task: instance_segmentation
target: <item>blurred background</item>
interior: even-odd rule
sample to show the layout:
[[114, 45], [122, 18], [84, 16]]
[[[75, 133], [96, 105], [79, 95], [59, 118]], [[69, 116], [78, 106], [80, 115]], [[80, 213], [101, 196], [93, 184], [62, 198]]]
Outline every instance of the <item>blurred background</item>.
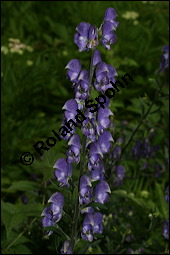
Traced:
[[[57, 1], [1, 1], [1, 43], [2, 119], [2, 227], [2, 254], [55, 254], [56, 250], [61, 248], [61, 237], [45, 239], [41, 225], [40, 215], [46, 201], [55, 187], [48, 183], [48, 179], [53, 177], [53, 166], [56, 160], [65, 154], [67, 144], [64, 140], [58, 143], [40, 158], [32, 146], [38, 141], [45, 141], [52, 133], [52, 128], [57, 132], [62, 122], [62, 107], [67, 100], [75, 97], [70, 83], [66, 78], [65, 66], [73, 58], [79, 59], [85, 69], [89, 69], [90, 57], [90, 52], [79, 52], [73, 40], [75, 29], [80, 22], [88, 22], [99, 27], [103, 20], [103, 16], [106, 8], [113, 7], [118, 15], [119, 26], [116, 33], [118, 39], [116, 44], [109, 51], [99, 46], [103, 61], [114, 66], [118, 74], [118, 79], [126, 73], [130, 73], [134, 80], [126, 89], [122, 89], [111, 101], [111, 108], [113, 112], [114, 134], [115, 140], [123, 135], [126, 143], [134, 129], [147, 109], [160, 85], [165, 81], [157, 102], [153, 107], [152, 112], [143, 122], [143, 126], [139, 130], [126, 151], [126, 158], [123, 162], [127, 178], [119, 189], [113, 185], [114, 191], [125, 190], [127, 194], [119, 192], [115, 193], [105, 217], [107, 218], [104, 237], [93, 246], [82, 241], [78, 245], [77, 251], [90, 253], [103, 253], [126, 254], [141, 248], [135, 254], [142, 252], [147, 254], [156, 252], [163, 253], [167, 252], [167, 244], [165, 239], [162, 235], [164, 220], [167, 216], [167, 206], [164, 200], [164, 194], [168, 181], [167, 159], [168, 155], [168, 88], [167, 73], [161, 73], [155, 82], [161, 59], [163, 46], [168, 44], [169, 1], [162, 1]], [[139, 174], [140, 169], [146, 161], [139, 162], [132, 158], [132, 148], [138, 140], [148, 137], [154, 131], [152, 146], [160, 145], [160, 149], [143, 175]], [[20, 161], [20, 155], [24, 152], [31, 152], [35, 158], [34, 163], [30, 166], [23, 166]], [[131, 216], [123, 215], [128, 206]], [[115, 220], [112, 213], [118, 214], [119, 224]], [[129, 192], [133, 193], [135, 198], [128, 197]], [[126, 217], [130, 217], [129, 225], [125, 226], [127, 221]], [[140, 208], [142, 199], [146, 207]], [[131, 234], [131, 239], [126, 238]], [[131, 176], [135, 177], [133, 182]], [[134, 233], [139, 234], [138, 238]]]

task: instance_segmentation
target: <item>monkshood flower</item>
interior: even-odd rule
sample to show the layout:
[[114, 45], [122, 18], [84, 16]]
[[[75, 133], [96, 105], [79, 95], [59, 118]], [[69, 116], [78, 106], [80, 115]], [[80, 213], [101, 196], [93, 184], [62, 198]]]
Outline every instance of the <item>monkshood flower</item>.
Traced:
[[103, 62], [99, 62], [96, 66], [95, 72], [95, 76], [96, 80], [95, 79], [94, 85], [96, 89], [97, 90], [101, 92], [105, 92], [108, 88], [113, 88], [112, 83], [111, 85], [110, 81], [114, 83], [116, 82], [115, 78], [113, 77], [117, 76], [117, 73], [115, 69], [112, 65], [107, 64]]
[[111, 147], [111, 142], [113, 142], [114, 141], [110, 132], [106, 130], [99, 136], [99, 137], [97, 142], [92, 143], [90, 146], [90, 158], [94, 156], [93, 155], [97, 154], [102, 156], [100, 157], [103, 157], [103, 154], [109, 152], [109, 151]]
[[87, 137], [87, 142], [86, 146], [87, 148], [89, 144], [95, 141], [96, 141], [97, 138], [96, 133], [97, 135], [96, 128], [96, 113], [92, 112], [90, 112], [90, 109], [86, 109], [84, 115], [86, 118], [87, 119], [83, 121], [81, 131], [82, 129], [82, 133]]
[[92, 242], [94, 237], [94, 233], [99, 234], [101, 234], [103, 231], [103, 227], [102, 225], [103, 221], [103, 217], [101, 213], [99, 212], [94, 212], [96, 213], [91, 214], [93, 213], [86, 214], [86, 215], [83, 222], [83, 226], [81, 234], [82, 238], [90, 242]]
[[82, 66], [79, 60], [77, 59], [72, 59], [72, 61], [71, 59], [65, 68], [70, 70], [67, 71], [67, 78], [74, 83], [77, 83], [78, 82], [78, 78], [81, 70], [82, 68]]
[[88, 117], [87, 116], [86, 120], [83, 121], [83, 124], [81, 129], [83, 134], [89, 139], [92, 141], [95, 141], [96, 139], [96, 132], [95, 123], [95, 119], [91, 119]]
[[84, 100], [89, 96], [89, 72], [85, 70], [82, 70], [79, 75], [78, 79], [78, 83], [75, 85], [74, 90], [75, 94], [75, 98], [79, 99]]
[[67, 152], [66, 154], [67, 156], [67, 162], [70, 163], [76, 162], [78, 164], [80, 161], [80, 146], [81, 148], [80, 142], [80, 138], [78, 134], [74, 134], [74, 136], [73, 134], [68, 143], [68, 144], [70, 147]]
[[77, 27], [76, 29], [77, 33], [74, 36], [74, 40], [75, 44], [79, 47], [79, 51], [87, 51], [94, 48], [98, 45], [98, 32], [96, 27], [91, 25], [91, 24], [85, 22], [81, 22]]
[[109, 198], [109, 197], [108, 193], [112, 193], [111, 192], [110, 188], [107, 182], [103, 180], [101, 181], [96, 185], [95, 189], [94, 193], [95, 191], [95, 202], [97, 202], [103, 204], [107, 202]]
[[164, 224], [163, 235], [165, 239], [169, 240], [169, 220], [165, 221]]
[[141, 147], [141, 143], [138, 141], [136, 141], [136, 143], [134, 147], [133, 146], [132, 151], [133, 153], [135, 158], [138, 159], [139, 155], [140, 155]]
[[64, 115], [64, 116], [66, 120], [67, 121], [71, 119], [76, 122], [75, 117], [77, 114], [78, 105], [76, 100], [75, 99], [71, 99], [67, 101], [64, 105], [62, 109], [64, 109], [65, 110]]
[[79, 195], [79, 202], [82, 206], [82, 204], [87, 204], [91, 202], [93, 195], [93, 193], [91, 188], [92, 184], [91, 186], [91, 182], [90, 178], [86, 175], [82, 175], [80, 179]]
[[116, 146], [113, 151], [111, 156], [112, 156], [115, 160], [120, 159], [121, 153], [121, 147], [120, 146]]
[[110, 123], [110, 118], [109, 118], [112, 114], [113, 116], [113, 114], [110, 109], [105, 107], [104, 110], [101, 106], [98, 110], [97, 119], [97, 127], [96, 127], [98, 135], [100, 135], [103, 131], [105, 129], [109, 128], [111, 121]]
[[[48, 203], [51, 203], [51, 205], [45, 208], [42, 213], [41, 216], [44, 216], [42, 220], [42, 223], [43, 227], [52, 226], [53, 226], [61, 219], [62, 215], [62, 210], [64, 203], [64, 197], [61, 193], [57, 192], [53, 194], [48, 201]], [[51, 231], [48, 231], [47, 234], [50, 235], [54, 232]]]
[[73, 251], [72, 250], [71, 242], [68, 240], [67, 239], [64, 243], [62, 248], [61, 249], [61, 254], [72, 254]]
[[165, 191], [165, 199], [168, 204], [169, 202], [169, 187], [168, 185]]
[[91, 181], [104, 180], [104, 173], [105, 171], [101, 156], [98, 154], [94, 154], [89, 158], [88, 167], [90, 173]]
[[58, 159], [53, 168], [54, 168], [58, 169], [54, 172], [54, 175], [57, 180], [60, 184], [60, 186], [67, 186], [69, 185], [68, 181], [72, 175], [72, 166], [71, 164], [67, 162], [65, 158], [60, 158], [62, 159]]
[[111, 142], [114, 142], [113, 138], [110, 132], [105, 130], [99, 137], [97, 143], [97, 147], [101, 149], [99, 150], [103, 153], [105, 153], [109, 152], [109, 151], [111, 147]]
[[164, 72], [166, 68], [167, 69], [169, 66], [169, 45], [165, 45], [162, 50], [164, 53], [161, 57], [161, 61], [158, 73]]
[[116, 176], [114, 181], [115, 185], [115, 186], [119, 186], [122, 185], [123, 180], [125, 176], [125, 168], [121, 165], [120, 165], [116, 167]]
[[117, 14], [115, 10], [113, 9], [115, 8], [109, 8], [105, 11], [104, 18], [104, 22], [108, 21], [112, 23], [113, 25], [114, 30], [116, 30], [119, 24], [119, 22], [115, 20], [118, 15]]
[[101, 165], [101, 169], [92, 170], [90, 173], [91, 181], [104, 180], [105, 179], [104, 176], [104, 169], [103, 165]]
[[115, 36], [115, 31], [119, 24], [120, 23], [115, 20], [118, 15], [117, 15], [116, 11], [112, 8], [108, 8], [105, 13], [104, 18], [104, 22], [102, 26], [102, 45], [108, 50], [110, 50], [110, 45], [116, 43], [117, 39], [116, 34]]
[[101, 156], [98, 154], [92, 154], [92, 155], [89, 159], [88, 165], [88, 169], [91, 171], [94, 170], [98, 170], [102, 169], [103, 172], [104, 170], [104, 168]]

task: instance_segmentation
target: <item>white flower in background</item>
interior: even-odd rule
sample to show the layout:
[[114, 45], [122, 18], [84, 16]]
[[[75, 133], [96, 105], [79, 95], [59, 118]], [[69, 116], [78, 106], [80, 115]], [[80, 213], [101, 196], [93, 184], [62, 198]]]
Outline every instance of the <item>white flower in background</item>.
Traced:
[[131, 19], [135, 20], [139, 17], [139, 13], [138, 13], [134, 11], [128, 11], [126, 12], [121, 16], [126, 19]]
[[8, 47], [6, 46], [2, 46], [1, 49], [1, 53], [2, 51], [5, 55], [9, 53], [9, 52], [12, 53], [16, 53], [21, 55], [25, 52], [23, 51], [26, 50], [30, 52], [34, 51], [32, 50], [34, 49], [30, 46], [20, 42], [20, 39], [14, 38], [10, 38], [9, 37], [8, 42], [9, 40]]

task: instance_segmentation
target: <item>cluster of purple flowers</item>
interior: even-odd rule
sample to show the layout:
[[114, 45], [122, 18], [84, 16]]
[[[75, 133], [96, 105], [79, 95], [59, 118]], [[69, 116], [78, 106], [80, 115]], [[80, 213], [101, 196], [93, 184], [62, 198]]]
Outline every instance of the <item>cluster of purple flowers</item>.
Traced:
[[160, 149], [159, 145], [152, 146], [150, 142], [150, 140], [148, 136], [147, 138], [143, 139], [145, 140], [141, 142], [137, 140], [135, 145], [132, 150], [133, 154], [135, 159], [138, 160], [142, 158], [144, 158], [148, 159], [154, 157], [156, 152]]
[[[160, 163], [157, 159], [158, 154], [161, 153], [161, 148], [158, 144], [152, 145], [153, 142], [152, 139], [156, 134], [156, 129], [154, 129], [152, 128], [149, 135], [141, 141], [137, 140], [135, 144], [132, 149], [133, 159], [134, 157], [137, 161], [138, 160], [142, 159], [143, 161], [142, 166], [139, 168], [142, 170], [151, 169], [151, 170], [150, 174], [157, 178], [161, 176], [163, 172], [167, 171], [166, 170], [166, 168], [169, 163], [166, 157], [165, 158], [161, 165]], [[154, 162], [153, 160], [154, 158]], [[145, 159], [145, 163], [144, 161]]]
[[[90, 49], [95, 49], [95, 48], [99, 43], [100, 42], [98, 36], [100, 29], [99, 29], [95, 26], [85, 22], [82, 22], [77, 26], [76, 30], [77, 32], [74, 37], [74, 41], [77, 45], [79, 47], [79, 51], [87, 51]], [[102, 34], [101, 42], [104, 47], [109, 50], [110, 50], [110, 45], [116, 43], [117, 37], [116, 39], [115, 31], [119, 24], [118, 20], [117, 22], [116, 19], [117, 15], [118, 16], [116, 12], [113, 8], [108, 8], [105, 13], [104, 17], [104, 21], [101, 26]]]
[[[74, 37], [74, 41], [79, 48], [79, 51], [84, 51], [93, 50], [93, 55], [91, 63], [90, 71], [82, 69], [82, 65], [78, 59], [73, 59], [66, 65], [67, 73], [67, 78], [72, 82], [72, 86], [74, 90], [74, 98], [67, 101], [63, 108], [65, 110], [63, 124], [65, 123], [69, 129], [69, 134], [67, 131], [63, 139], [68, 140], [69, 147], [66, 153], [66, 158], [58, 159], [54, 166], [55, 170], [54, 175], [60, 186], [70, 186], [72, 175], [72, 163], [80, 164], [82, 147], [83, 146], [85, 151], [84, 162], [84, 169], [81, 169], [82, 173], [79, 179], [79, 203], [83, 208], [80, 213], [85, 214], [81, 235], [83, 239], [92, 242], [94, 238], [94, 234], [101, 234], [103, 231], [103, 217], [100, 211], [95, 212], [94, 208], [88, 204], [92, 202], [103, 204], [108, 201], [111, 191], [109, 185], [105, 179], [105, 169], [103, 163], [104, 154], [108, 153], [111, 147], [113, 140], [111, 133], [107, 130], [111, 124], [109, 119], [112, 114], [109, 108], [110, 103], [108, 97], [103, 104], [91, 105], [91, 108], [86, 108], [86, 100], [91, 99], [91, 90], [95, 89], [100, 92], [104, 92], [109, 88], [113, 88], [111, 82], [115, 82], [116, 71], [114, 67], [103, 62], [101, 58], [100, 53], [96, 48], [100, 41], [105, 48], [109, 50], [111, 44], [116, 43], [116, 38], [115, 31], [119, 23], [114, 19], [118, 16], [113, 8], [108, 8], [105, 13], [103, 22], [98, 30], [95, 26], [85, 22], [81, 22], [76, 29], [77, 32]], [[64, 200], [63, 195], [57, 192], [51, 196], [48, 202], [52, 202], [50, 206], [45, 208], [42, 214], [44, 217], [42, 221], [44, 227], [49, 226], [53, 226], [61, 219]], [[82, 139], [85, 138], [85, 145], [81, 144], [81, 137], [76, 132], [76, 114], [81, 110], [86, 118], [81, 120]], [[70, 241], [66, 240], [61, 250], [61, 254], [72, 254], [72, 247]], [[102, 37], [99, 41], [99, 35], [100, 29], [102, 32]], [[93, 181], [98, 181], [98, 183], [92, 187]], [[52, 234], [51, 230], [48, 234]]]

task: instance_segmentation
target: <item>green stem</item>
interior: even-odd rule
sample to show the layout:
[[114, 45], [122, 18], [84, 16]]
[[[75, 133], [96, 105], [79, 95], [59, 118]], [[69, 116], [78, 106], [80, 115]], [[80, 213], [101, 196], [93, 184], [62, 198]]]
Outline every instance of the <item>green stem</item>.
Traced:
[[[71, 240], [72, 250], [74, 251], [75, 244], [76, 240], [77, 232], [77, 228], [80, 211], [79, 204], [79, 194], [77, 197], [77, 201], [75, 205], [75, 207], [73, 219], [72, 231], [71, 236]], [[86, 143], [86, 137], [83, 133], [82, 140], [82, 148], [81, 155], [82, 153], [82, 158], [80, 162], [79, 176], [78, 187], [78, 191], [79, 189], [80, 183], [80, 179], [83, 173], [83, 171], [85, 167], [85, 161]], [[94, 71], [93, 62], [94, 50], [92, 50], [91, 62], [90, 65], [89, 88], [89, 95], [88, 99], [90, 98], [92, 87], [92, 80]]]
[[24, 230], [18, 235], [16, 239], [14, 239], [14, 241], [10, 243], [6, 249], [4, 250], [6, 251], [12, 246], [13, 246], [18, 239], [26, 232], [37, 219], [38, 218], [34, 218], [25, 230]]

